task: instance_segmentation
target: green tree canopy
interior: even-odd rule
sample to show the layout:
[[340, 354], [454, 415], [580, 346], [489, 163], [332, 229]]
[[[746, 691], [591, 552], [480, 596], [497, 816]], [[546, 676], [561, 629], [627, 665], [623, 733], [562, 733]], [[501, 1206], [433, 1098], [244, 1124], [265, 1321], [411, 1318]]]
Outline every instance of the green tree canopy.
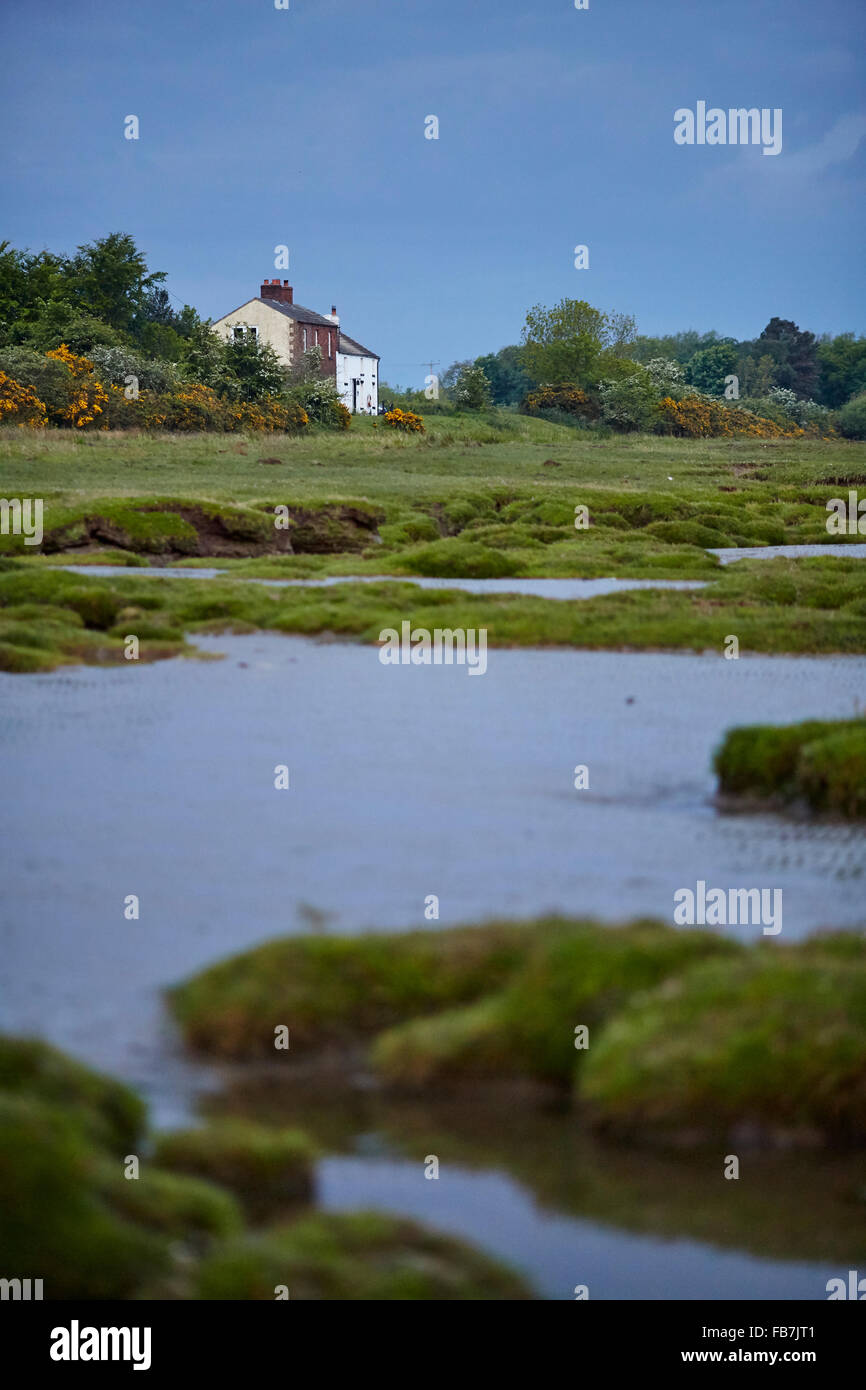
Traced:
[[165, 272], [149, 272], [144, 256], [131, 236], [124, 233], [116, 232], [77, 248], [77, 253], [64, 264], [64, 277], [71, 299], [81, 308], [116, 329], [132, 334], [137, 323], [148, 321], [148, 313], [153, 304], [152, 293], [166, 277]]
[[564, 298], [552, 308], [536, 305], [528, 311], [522, 335], [522, 358], [525, 369], [537, 382], [573, 382], [582, 386], [604, 376], [604, 357], [622, 358], [635, 337], [635, 321], [630, 315], [604, 313], [584, 301]]
[[697, 389], [711, 395], [721, 397], [724, 393], [726, 376], [735, 373], [737, 362], [737, 344], [732, 340], [718, 342], [695, 353], [686, 365], [686, 380]]
[[756, 355], [769, 354], [776, 363], [774, 386], [791, 388], [801, 397], [811, 397], [817, 387], [819, 371], [817, 341], [813, 333], [800, 330], [793, 321], [773, 317], [762, 332], [755, 345]]
[[453, 389], [453, 400], [460, 409], [483, 409], [491, 404], [491, 391], [489, 379], [480, 365], [467, 365], [462, 368]]
[[482, 368], [490, 383], [493, 404], [506, 406], [518, 404], [536, 383], [523, 366], [521, 347], [511, 344], [501, 349], [496, 353], [477, 358], [474, 366]]
[[817, 352], [820, 374], [817, 400], [831, 408], [839, 408], [854, 396], [866, 390], [866, 337], [855, 338], [854, 333], [845, 333], [835, 337], [823, 339], [818, 346]]

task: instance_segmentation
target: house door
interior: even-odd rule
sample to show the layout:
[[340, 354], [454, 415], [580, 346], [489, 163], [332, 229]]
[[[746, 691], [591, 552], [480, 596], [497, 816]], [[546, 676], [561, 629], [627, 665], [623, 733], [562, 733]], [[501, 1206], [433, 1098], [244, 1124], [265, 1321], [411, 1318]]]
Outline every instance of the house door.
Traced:
[[359, 392], [360, 382], [358, 378], [352, 378], [352, 409], [353, 413], [357, 413], [358, 408]]

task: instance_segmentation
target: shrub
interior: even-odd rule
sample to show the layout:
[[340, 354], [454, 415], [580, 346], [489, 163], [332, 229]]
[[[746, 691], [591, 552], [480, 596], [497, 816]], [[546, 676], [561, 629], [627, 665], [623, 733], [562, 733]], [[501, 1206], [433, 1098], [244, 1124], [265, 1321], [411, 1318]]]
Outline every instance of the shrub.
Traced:
[[267, 397], [255, 403], [245, 402], [228, 410], [229, 419], [237, 422], [237, 426], [242, 429], [288, 433], [298, 433], [309, 426], [309, 417], [306, 411], [297, 403], [288, 403], [273, 397]]
[[490, 382], [482, 367], [466, 364], [460, 370], [452, 394], [453, 399], [458, 408], [478, 410], [491, 406], [491, 391]]
[[383, 418], [390, 427], [406, 432], [426, 432], [422, 417], [410, 411], [405, 411], [396, 407], [386, 412]]
[[[193, 383], [180, 386], [175, 392], [163, 394], [144, 392], [140, 394], [137, 403], [141, 413], [141, 422], [145, 428], [184, 432], [207, 430], [224, 431], [232, 428], [229, 403], [220, 398], [212, 388]], [[236, 421], [241, 407], [236, 408]]]
[[320, 375], [310, 375], [294, 383], [287, 392], [287, 400], [305, 412], [310, 422], [332, 429], [345, 429], [347, 426], [338, 407], [343, 407], [335, 381]]
[[97, 375], [107, 386], [124, 387], [132, 384], [127, 381], [128, 376], [136, 378], [138, 389], [166, 393], [177, 389], [180, 380], [174, 363], [166, 361], [147, 359], [131, 349], [123, 347], [98, 345], [91, 350], [90, 357]]
[[657, 432], [682, 437], [704, 437], [749, 436], [762, 438], [801, 437], [804, 431], [795, 425], [787, 429], [771, 420], [754, 415], [742, 408], [702, 396], [693, 395], [678, 401], [666, 396], [658, 404], [655, 411]]
[[855, 396], [843, 406], [838, 415], [838, 423], [839, 431], [847, 438], [862, 440], [866, 438], [866, 391]]
[[652, 379], [644, 369], [638, 368], [637, 372], [620, 380], [604, 380], [599, 384], [602, 421], [621, 433], [647, 429], [651, 423], [653, 410], [657, 397], [657, 392]]
[[573, 416], [583, 420], [596, 420], [600, 414], [597, 402], [576, 385], [565, 383], [543, 385], [530, 392], [523, 399], [519, 408], [522, 413], [533, 415], [540, 415], [550, 412]]
[[23, 385], [0, 370], [0, 424], [7, 423], [40, 427], [46, 425], [46, 406], [39, 398], [34, 387], [30, 385]]
[[4, 349], [0, 354], [0, 369], [17, 382], [33, 388], [37, 398], [45, 404], [47, 423], [64, 426], [84, 427], [99, 418], [100, 425], [109, 394], [93, 374], [92, 365], [88, 359], [75, 356], [65, 344], [56, 350], [43, 354], [21, 347]]
[[93, 364], [89, 359], [72, 353], [64, 342], [60, 347], [45, 354], [47, 358], [63, 363], [67, 367], [71, 380], [71, 387], [60, 423], [68, 424], [80, 429], [97, 421], [97, 417], [101, 416], [109, 395], [100, 381], [95, 377]]
[[675, 360], [664, 358], [652, 358], [644, 365], [644, 370], [648, 373], [657, 397], [670, 396], [677, 400], [690, 393], [685, 384], [685, 374], [681, 365]]

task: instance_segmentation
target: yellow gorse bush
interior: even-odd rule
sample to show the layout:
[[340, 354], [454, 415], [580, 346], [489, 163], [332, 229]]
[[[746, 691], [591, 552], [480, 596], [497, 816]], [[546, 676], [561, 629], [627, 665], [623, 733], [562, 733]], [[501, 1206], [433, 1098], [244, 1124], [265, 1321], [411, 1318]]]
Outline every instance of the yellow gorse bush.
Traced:
[[23, 385], [0, 370], [0, 423], [13, 423], [22, 428], [26, 425], [44, 428], [47, 422], [47, 408], [38, 396], [34, 387], [29, 385]]
[[794, 425], [787, 429], [770, 420], [740, 408], [727, 405], [719, 401], [695, 396], [676, 401], [670, 397], [664, 397], [655, 409], [663, 432], [682, 437], [724, 437], [791, 438], [803, 436], [804, 430]]
[[177, 432], [230, 432], [241, 431], [297, 433], [309, 426], [309, 416], [302, 407], [270, 397], [255, 403], [226, 401], [210, 388], [191, 382], [163, 395], [143, 389], [134, 399], [128, 399], [121, 387], [111, 387], [107, 412], [109, 428], [136, 428]]
[[533, 414], [538, 412], [555, 410], [574, 415], [587, 419], [597, 419], [600, 414], [598, 404], [587, 396], [581, 388], [567, 383], [541, 386], [529, 392], [521, 404], [521, 409], [524, 413]]
[[76, 428], [81, 428], [96, 422], [96, 417], [102, 414], [109, 399], [107, 391], [94, 375], [94, 364], [87, 358], [73, 354], [65, 343], [57, 349], [48, 351], [45, 356], [62, 362], [68, 369], [73, 380], [73, 385], [67, 405], [61, 413], [61, 422], [70, 424]]
[[425, 426], [422, 417], [410, 411], [404, 411], [396, 406], [384, 414], [384, 421], [393, 428], [402, 430], [406, 432], [425, 432]]

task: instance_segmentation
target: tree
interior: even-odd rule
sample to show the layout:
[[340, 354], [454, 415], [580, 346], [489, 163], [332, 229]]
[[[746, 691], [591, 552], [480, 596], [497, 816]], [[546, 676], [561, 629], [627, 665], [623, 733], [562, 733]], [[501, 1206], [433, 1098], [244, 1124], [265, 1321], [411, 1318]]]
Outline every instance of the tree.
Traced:
[[658, 398], [658, 391], [650, 373], [640, 369], [634, 374], [618, 381], [602, 381], [599, 388], [602, 420], [617, 430], [624, 432], [649, 429], [652, 418], [653, 408]]
[[819, 341], [817, 352], [820, 374], [817, 398], [821, 403], [835, 409], [843, 405], [853, 396], [866, 390], [866, 337], [855, 338], [852, 332]]
[[15, 249], [7, 240], [0, 243], [0, 343], [21, 343], [29, 330], [38, 320], [47, 304], [63, 298], [64, 284], [62, 273], [63, 259], [46, 251], [35, 254]]
[[[738, 377], [740, 397], [755, 398], [767, 397], [769, 391], [775, 386], [776, 361], [769, 353], [757, 357], [754, 352], [754, 344], [741, 345], [741, 354], [738, 358], [736, 372]], [[743, 346], [750, 350], [743, 354]]]
[[475, 366], [482, 368], [490, 383], [493, 404], [505, 406], [518, 404], [536, 384], [523, 366], [521, 349], [515, 345], [503, 347], [495, 354], [490, 354], [476, 359]]
[[237, 399], [250, 402], [279, 394], [286, 386], [284, 370], [276, 353], [268, 344], [259, 341], [257, 336], [246, 334], [241, 338], [228, 342], [225, 352], [225, 359], [228, 372], [234, 383], [234, 388], [229, 392]]
[[700, 335], [696, 330], [692, 329], [659, 337], [636, 336], [629, 348], [629, 356], [638, 363], [645, 365], [652, 359], [663, 358], [675, 361], [684, 366], [697, 351], [711, 346], [719, 340], [719, 335], [715, 330]]
[[132, 237], [116, 231], [92, 243], [80, 245], [75, 256], [64, 264], [64, 277], [71, 299], [81, 308], [116, 329], [131, 333], [138, 322], [147, 321], [147, 310], [152, 292], [166, 277], [164, 272], [149, 272], [143, 253], [139, 251]]
[[157, 286], [146, 293], [143, 299], [139, 317], [139, 321], [158, 324], [173, 328], [176, 326], [177, 316], [171, 307], [169, 294], [167, 290], [161, 286]]
[[225, 342], [212, 330], [209, 321], [200, 321], [192, 331], [186, 343], [182, 362], [184, 375], [187, 379], [207, 386], [221, 394], [227, 394], [230, 375], [227, 362]]
[[450, 395], [456, 383], [462, 369], [474, 365], [470, 360], [454, 361], [439, 377], [439, 384], [440, 388], [446, 395]]
[[52, 350], [64, 343], [75, 353], [87, 355], [95, 345], [113, 346], [129, 340], [125, 336], [90, 313], [79, 309], [73, 304], [57, 299], [42, 304], [39, 313], [18, 336], [20, 341], [28, 346], [40, 351]]
[[606, 314], [586, 302], [564, 298], [552, 308], [536, 305], [528, 311], [522, 335], [522, 359], [526, 371], [538, 382], [571, 382], [584, 386], [604, 375], [604, 357], [622, 358], [635, 337], [634, 318], [620, 314]]
[[697, 351], [686, 365], [686, 380], [695, 388], [710, 395], [723, 397], [725, 388], [725, 377], [735, 373], [737, 362], [737, 346], [733, 340], [726, 340]]
[[482, 367], [477, 365], [466, 365], [461, 370], [453, 390], [453, 399], [458, 408], [479, 410], [489, 406], [491, 402], [491, 392], [490, 383]]
[[793, 389], [799, 396], [810, 398], [817, 387], [819, 370], [816, 339], [814, 333], [799, 330], [795, 322], [772, 317], [755, 344], [756, 353], [770, 355], [776, 363], [773, 385]]

